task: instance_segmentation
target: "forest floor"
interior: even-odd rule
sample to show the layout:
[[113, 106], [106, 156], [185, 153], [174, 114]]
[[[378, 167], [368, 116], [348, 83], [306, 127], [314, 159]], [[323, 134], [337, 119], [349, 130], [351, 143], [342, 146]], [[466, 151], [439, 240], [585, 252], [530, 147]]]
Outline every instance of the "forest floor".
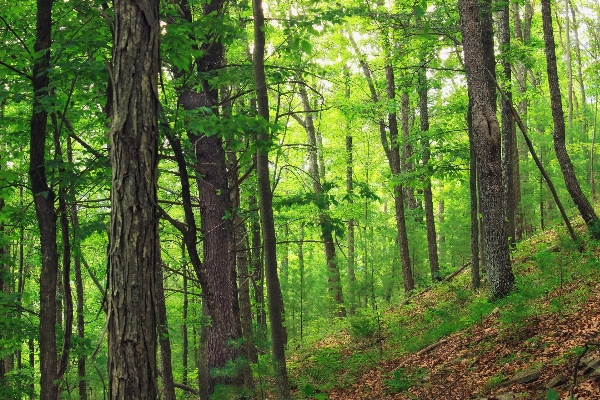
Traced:
[[[468, 270], [450, 283], [443, 283], [411, 299], [408, 305], [399, 306], [382, 314], [378, 329], [370, 335], [357, 335], [357, 328], [319, 342], [302, 364], [310, 372], [319, 363], [319, 357], [323, 358], [323, 363], [337, 361], [338, 369], [328, 378], [323, 376], [300, 387], [298, 397], [337, 400], [356, 399], [457, 400], [480, 399], [559, 399], [600, 400], [600, 261], [600, 243], [587, 241], [582, 249], [574, 245], [563, 246], [565, 241], [551, 232], [530, 240], [514, 254], [514, 269], [517, 276], [517, 290], [501, 302], [488, 303], [483, 289], [479, 295], [468, 296]], [[336, 349], [339, 358], [324, 357]], [[357, 353], [367, 354], [358, 365]]]

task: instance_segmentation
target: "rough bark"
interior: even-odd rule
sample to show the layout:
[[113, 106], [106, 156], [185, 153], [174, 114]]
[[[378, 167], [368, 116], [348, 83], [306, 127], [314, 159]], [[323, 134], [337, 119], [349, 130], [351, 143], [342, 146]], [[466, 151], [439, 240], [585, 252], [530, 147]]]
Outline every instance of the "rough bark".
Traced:
[[565, 182], [568, 191], [590, 231], [595, 237], [600, 237], [600, 231], [597, 227], [598, 222], [598, 218], [593, 208], [583, 193], [574, 172], [573, 166], [566, 149], [565, 138], [565, 127], [564, 116], [558, 78], [553, 30], [552, 23], [550, 0], [542, 0], [542, 15], [546, 56], [548, 81], [550, 93], [551, 106], [554, 125], [553, 138], [555, 151]]
[[158, 251], [157, 185], [158, 167], [158, 118], [159, 28], [158, 1], [114, 0], [115, 32], [113, 51], [113, 112], [109, 137], [112, 174], [110, 239], [108, 282], [108, 345], [109, 399], [144, 398], [157, 398], [155, 285]]
[[[268, 294], [268, 306], [271, 331], [271, 343], [275, 375], [275, 383], [278, 399], [290, 399], [284, 343], [284, 329], [282, 321], [283, 311], [283, 303], [277, 268], [276, 241], [269, 170], [268, 145], [271, 141], [268, 129], [264, 128], [258, 135], [258, 142], [263, 144], [257, 147], [257, 167], [258, 187], [260, 198], [260, 207], [265, 263], [265, 275]], [[265, 23], [262, 0], [252, 0], [254, 24], [253, 74], [257, 101], [258, 115], [263, 118], [266, 124], [269, 120], [269, 106], [264, 64], [265, 46]]]
[[495, 299], [507, 295], [512, 289], [514, 285], [514, 277], [512, 270], [502, 203], [496, 200], [502, 198], [502, 182], [500, 152], [500, 132], [498, 122], [491, 103], [488, 74], [484, 58], [484, 50], [482, 45], [477, 0], [460, 0], [459, 4], [461, 27], [469, 96], [472, 102], [472, 114], [473, 134], [477, 163], [480, 192], [481, 210], [484, 221], [484, 236], [488, 282], [491, 298]]
[[54, 208], [55, 194], [48, 185], [45, 170], [45, 142], [47, 134], [47, 121], [48, 113], [44, 106], [44, 97], [48, 96], [49, 77], [52, 17], [52, 0], [37, 0], [36, 38], [34, 48], [37, 55], [34, 61], [32, 79], [34, 96], [33, 107], [33, 113], [30, 125], [30, 156], [29, 175], [40, 235], [42, 262], [40, 280], [40, 337], [39, 341], [40, 349], [40, 399], [55, 400], [58, 396], [58, 385], [56, 381], [58, 372], [56, 336], [56, 314], [57, 306], [56, 297], [58, 270], [58, 260], [56, 228], [57, 215]]

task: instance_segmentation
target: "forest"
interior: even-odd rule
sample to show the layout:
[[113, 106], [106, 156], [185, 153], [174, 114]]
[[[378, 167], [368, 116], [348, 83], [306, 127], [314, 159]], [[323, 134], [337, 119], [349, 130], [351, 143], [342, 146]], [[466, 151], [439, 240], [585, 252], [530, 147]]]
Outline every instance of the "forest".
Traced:
[[[385, 399], [469, 399], [517, 382], [508, 378], [526, 349], [506, 351], [500, 362], [485, 358], [496, 344], [535, 347], [544, 341], [535, 332], [565, 332], [596, 314], [600, 275], [596, 143], [600, 73], [600, 2], [592, 0], [370, 0], [364, 1], [177, 0], [0, 0], [0, 230], [0, 399]], [[548, 361], [551, 365], [576, 364], [571, 386], [539, 386], [534, 393], [549, 399], [584, 397], [587, 381], [577, 380], [578, 364], [599, 347], [600, 318], [585, 328], [587, 337]], [[465, 357], [451, 373], [434, 370], [455, 335], [468, 328], [474, 344], [488, 344], [477, 357]], [[511, 366], [491, 371], [478, 384], [452, 376], [485, 364]], [[548, 311], [557, 325], [546, 326], [539, 315]], [[515, 324], [506, 335], [496, 320]]]

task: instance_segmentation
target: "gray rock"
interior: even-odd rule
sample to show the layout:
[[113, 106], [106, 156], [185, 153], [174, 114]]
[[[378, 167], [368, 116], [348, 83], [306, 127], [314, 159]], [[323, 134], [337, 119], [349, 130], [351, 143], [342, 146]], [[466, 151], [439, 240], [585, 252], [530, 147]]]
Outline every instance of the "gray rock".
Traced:
[[552, 379], [545, 385], [546, 389], [550, 389], [558, 387], [568, 382], [569, 378], [562, 374], [559, 374]]

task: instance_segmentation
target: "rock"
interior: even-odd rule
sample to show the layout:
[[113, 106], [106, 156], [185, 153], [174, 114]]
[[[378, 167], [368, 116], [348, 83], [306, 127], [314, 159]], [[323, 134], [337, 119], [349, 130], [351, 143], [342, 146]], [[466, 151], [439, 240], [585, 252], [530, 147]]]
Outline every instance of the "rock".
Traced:
[[538, 369], [536, 370], [530, 370], [521, 372], [514, 375], [506, 384], [511, 384], [517, 382], [521, 384], [524, 384], [535, 381], [540, 378], [540, 370]]
[[587, 356], [583, 357], [580, 362], [581, 367], [580, 368], [585, 375], [589, 374], [595, 371], [599, 371], [600, 369], [600, 356], [591, 354]]
[[562, 374], [559, 374], [552, 379], [545, 385], [546, 389], [550, 389], [558, 387], [568, 382], [569, 378]]

